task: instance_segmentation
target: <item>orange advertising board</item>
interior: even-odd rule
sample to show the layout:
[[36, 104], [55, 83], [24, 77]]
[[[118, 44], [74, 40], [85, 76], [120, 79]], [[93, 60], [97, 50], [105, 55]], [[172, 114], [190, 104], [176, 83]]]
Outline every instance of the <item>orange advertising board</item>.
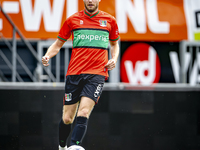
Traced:
[[[115, 17], [118, 23], [120, 33], [121, 41], [179, 41], [188, 39], [188, 28], [187, 26], [184, 8], [184, 4], [183, 0], [106, 0], [101, 0], [99, 7], [101, 11], [102, 10], [109, 13]], [[66, 18], [75, 12], [84, 9], [84, 5], [83, 0], [0, 0], [1, 7], [8, 15], [23, 35], [25, 37], [29, 39], [47, 39], [56, 38], [60, 28], [64, 22]], [[12, 38], [13, 31], [11, 26], [2, 13], [0, 11], [0, 31], [4, 37], [8, 38]]]

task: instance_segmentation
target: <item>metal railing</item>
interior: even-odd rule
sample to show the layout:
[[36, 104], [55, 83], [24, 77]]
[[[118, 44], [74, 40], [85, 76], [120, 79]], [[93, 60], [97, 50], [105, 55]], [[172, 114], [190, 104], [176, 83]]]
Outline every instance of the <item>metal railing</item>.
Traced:
[[[1, 50], [0, 51], [0, 55], [6, 63], [8, 66], [12, 71], [12, 82], [16, 82], [17, 80], [15, 79], [18, 79], [18, 81], [23, 82], [23, 80], [17, 72], [17, 62], [18, 60], [20, 64], [32, 80], [34, 82], [38, 81], [37, 80], [35, 76], [34, 76], [26, 65], [21, 58], [17, 53], [17, 46], [16, 35], [17, 33], [24, 44], [25, 44], [28, 49], [32, 54], [37, 61], [37, 62], [41, 64], [42, 67], [46, 72], [51, 80], [51, 81], [56, 82], [56, 80], [52, 73], [50, 72], [48, 72], [47, 68], [44, 67], [41, 63], [41, 58], [40, 60], [37, 56], [37, 53], [35, 49], [32, 46], [24, 37], [22, 34], [15, 25], [13, 21], [11, 19], [4, 11], [2, 8], [1, 4], [0, 7], [0, 11], [4, 16], [8, 22], [9, 22], [13, 29], [13, 31], [12, 46], [3, 36], [3, 34], [0, 35], [1, 37], [1, 38], [7, 46], [8, 48], [12, 53], [12, 62], [9, 61]], [[1, 71], [1, 76], [3, 76], [3, 74]]]
[[[67, 71], [68, 63], [69, 65], [70, 55], [70, 48], [72, 48], [72, 41], [67, 41], [62, 47], [59, 53], [53, 58], [49, 60], [49, 64], [51, 64], [47, 67], [47, 71], [49, 72], [53, 72], [53, 68], [52, 70], [53, 67], [55, 71], [55, 80], [56, 82], [60, 82], [65, 80], [65, 75]], [[45, 49], [46, 49], [50, 46], [51, 46], [54, 41], [50, 40], [46, 41], [37, 41], [38, 59], [43, 57], [41, 56], [44, 56], [45, 52], [44, 48]], [[48, 75], [44, 74], [43, 69], [41, 63], [38, 63], [37, 65], [36, 72], [38, 79], [39, 82], [42, 82], [46, 80], [47, 82], [51, 82], [51, 80]], [[64, 70], [62, 76], [63, 77], [61, 80], [61, 66], [64, 66]], [[64, 61], [63, 64], [61, 64], [61, 59], [65, 60]], [[52, 64], [52, 60], [53, 62], [55, 59], [55, 65]], [[61, 51], [63, 51], [63, 56], [61, 56]]]

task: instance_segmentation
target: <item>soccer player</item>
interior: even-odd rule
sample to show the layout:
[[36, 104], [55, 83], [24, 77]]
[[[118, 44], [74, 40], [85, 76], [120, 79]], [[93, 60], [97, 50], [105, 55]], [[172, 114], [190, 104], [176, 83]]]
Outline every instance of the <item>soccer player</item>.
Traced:
[[[66, 76], [65, 93], [63, 105], [63, 113], [62, 118], [59, 124], [59, 150], [67, 150], [66, 141], [71, 131], [71, 126], [76, 116], [76, 123], [74, 128], [72, 132], [71, 141], [71, 145], [80, 145], [83, 139], [86, 132], [88, 119], [92, 111], [95, 104], [97, 104], [100, 97], [105, 80], [108, 76], [108, 70], [111, 70], [115, 68], [119, 53], [119, 47], [118, 43], [119, 35], [118, 26], [114, 17], [109, 14], [98, 9], [100, 0], [84, 0], [85, 9], [81, 11], [74, 14], [68, 18], [67, 18], [59, 32], [57, 39], [48, 49], [46, 54], [42, 57], [42, 62], [44, 66], [48, 66], [49, 59], [56, 55], [59, 51], [64, 43], [72, 34], [73, 46], [71, 57]], [[111, 46], [111, 54], [112, 58], [108, 61], [108, 47], [109, 41]]]

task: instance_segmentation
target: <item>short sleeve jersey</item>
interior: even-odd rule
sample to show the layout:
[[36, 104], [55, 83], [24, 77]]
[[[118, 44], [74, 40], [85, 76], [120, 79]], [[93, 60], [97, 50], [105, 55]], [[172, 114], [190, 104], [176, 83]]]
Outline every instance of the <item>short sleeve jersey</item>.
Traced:
[[99, 10], [98, 12], [92, 15], [89, 14], [84, 10], [76, 13], [68, 18], [64, 23], [58, 35], [58, 39], [66, 42], [68, 38], [72, 35], [73, 46], [72, 51], [71, 57], [66, 76], [68, 75], [91, 74], [95, 74], [102, 75], [108, 78], [108, 71], [105, 67], [108, 61], [108, 47], [109, 41], [117, 41], [119, 38], [119, 33], [117, 24], [115, 18], [109, 14]]

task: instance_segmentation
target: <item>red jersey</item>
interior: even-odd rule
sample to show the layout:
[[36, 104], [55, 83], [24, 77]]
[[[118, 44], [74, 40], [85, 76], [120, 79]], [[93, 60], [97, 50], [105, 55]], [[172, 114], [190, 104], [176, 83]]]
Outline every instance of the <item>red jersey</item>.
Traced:
[[117, 24], [115, 18], [109, 14], [99, 10], [98, 12], [92, 15], [89, 14], [84, 10], [81, 11], [76, 13], [68, 18], [64, 23], [58, 35], [58, 39], [63, 41], [67, 41], [68, 37], [69, 39], [72, 33], [72, 37], [73, 45], [71, 57], [66, 76], [68, 75], [91, 74], [95, 74], [102, 75], [108, 77], [108, 71], [105, 67], [108, 61], [108, 47], [109, 41], [117, 41], [119, 38], [119, 33]]

